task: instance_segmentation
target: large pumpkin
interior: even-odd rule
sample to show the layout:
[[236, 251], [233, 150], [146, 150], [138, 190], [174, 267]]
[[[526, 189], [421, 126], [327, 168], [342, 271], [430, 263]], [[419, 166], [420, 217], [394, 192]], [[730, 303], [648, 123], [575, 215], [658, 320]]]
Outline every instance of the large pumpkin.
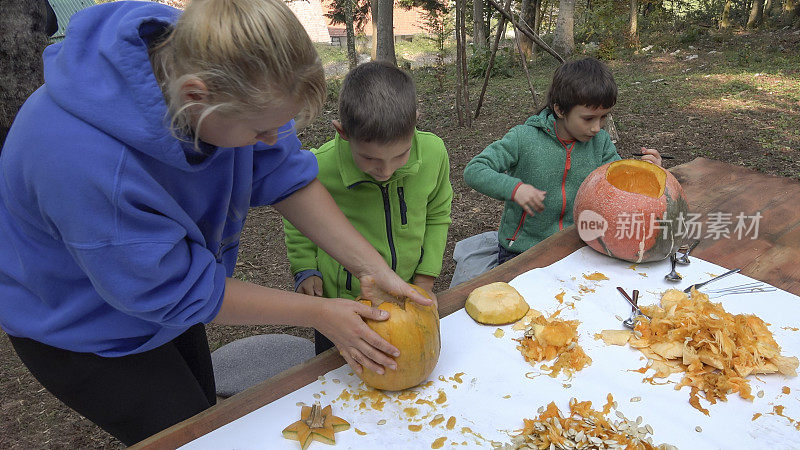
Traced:
[[[395, 359], [397, 366], [396, 370], [387, 369], [382, 375], [368, 369], [363, 370], [359, 376], [369, 386], [377, 389], [395, 391], [413, 387], [425, 381], [437, 364], [440, 351], [439, 315], [436, 305], [424, 306], [408, 299], [396, 301], [385, 301], [377, 307], [390, 313], [390, 319], [383, 321], [364, 320], [368, 326], [400, 351], [400, 356]], [[426, 297], [430, 298], [426, 291], [414, 285], [415, 289]], [[371, 304], [369, 300], [361, 299], [362, 303]]]
[[594, 170], [584, 181], [577, 192], [574, 206], [573, 217], [580, 236], [593, 249], [612, 257], [636, 263], [661, 260], [667, 257], [683, 243], [681, 221], [686, 219], [688, 208], [681, 186], [672, 174], [659, 166], [645, 161], [628, 159], [608, 163]]

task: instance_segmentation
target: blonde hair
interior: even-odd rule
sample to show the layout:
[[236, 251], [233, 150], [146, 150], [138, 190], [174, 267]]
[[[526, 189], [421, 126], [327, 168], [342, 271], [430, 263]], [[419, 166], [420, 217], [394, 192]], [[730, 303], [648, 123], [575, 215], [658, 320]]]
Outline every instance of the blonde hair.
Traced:
[[[283, 100], [292, 100], [304, 106], [296, 119], [298, 128], [306, 125], [316, 117], [324, 104], [326, 85], [321, 61], [307, 33], [294, 14], [282, 0], [192, 0], [166, 38], [151, 49], [151, 58], [156, 77], [166, 98], [173, 134], [181, 138], [193, 136], [196, 148], [198, 144], [197, 131], [205, 118], [213, 111], [230, 114], [256, 110], [266, 110]], [[205, 102], [182, 102], [180, 89], [183, 83], [195, 77], [206, 85], [209, 95]], [[196, 105], [201, 107], [196, 126], [192, 127], [192, 111]]]

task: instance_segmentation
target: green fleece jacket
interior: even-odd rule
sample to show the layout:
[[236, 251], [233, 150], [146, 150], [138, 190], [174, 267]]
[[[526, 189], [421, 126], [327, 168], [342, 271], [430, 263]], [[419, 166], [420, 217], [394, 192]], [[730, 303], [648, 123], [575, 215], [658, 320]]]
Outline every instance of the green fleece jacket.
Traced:
[[[449, 225], [453, 192], [449, 178], [449, 160], [443, 141], [432, 133], [415, 131], [408, 162], [384, 182], [378, 182], [355, 166], [348, 142], [338, 136], [312, 152], [316, 155], [319, 166], [318, 178], [331, 194], [336, 203], [356, 229], [375, 247], [394, 271], [404, 280], [411, 281], [415, 274], [438, 277], [441, 269]], [[360, 294], [360, 283], [335, 260], [284, 220], [285, 237], [292, 274], [307, 270], [317, 270], [322, 273], [324, 297], [355, 298]]]
[[[562, 142], [557, 138], [555, 130], [555, 116], [546, 107], [542, 112], [527, 119], [524, 125], [515, 126], [501, 139], [491, 144], [469, 162], [464, 171], [464, 179], [470, 187], [489, 196], [506, 202], [499, 228], [499, 241], [501, 246], [510, 251], [520, 253], [573, 223], [573, 204], [579, 186], [592, 171], [603, 164], [620, 159], [615, 147], [606, 131], [602, 130], [588, 142]], [[529, 217], [511, 197], [521, 183], [529, 184], [540, 190], [546, 191], [543, 211]]]

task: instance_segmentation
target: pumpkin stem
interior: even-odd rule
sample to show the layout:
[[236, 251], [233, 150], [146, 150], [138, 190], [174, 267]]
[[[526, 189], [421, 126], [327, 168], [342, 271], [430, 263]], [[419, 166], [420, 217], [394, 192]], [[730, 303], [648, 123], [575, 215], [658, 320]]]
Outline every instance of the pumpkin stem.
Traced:
[[325, 418], [322, 414], [322, 409], [319, 401], [312, 406], [311, 412], [309, 418], [305, 420], [306, 424], [311, 428], [322, 428], [324, 425], [324, 420]]

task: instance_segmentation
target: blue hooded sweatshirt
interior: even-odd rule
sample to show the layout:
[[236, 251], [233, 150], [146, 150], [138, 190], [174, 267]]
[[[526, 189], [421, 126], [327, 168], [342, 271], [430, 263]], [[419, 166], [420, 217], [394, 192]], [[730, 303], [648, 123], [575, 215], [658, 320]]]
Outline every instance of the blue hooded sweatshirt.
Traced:
[[191, 144], [174, 138], [167, 126], [167, 107], [152, 70], [147, 51], [148, 43], [176, 21], [180, 11], [163, 5], [143, 2], [117, 2], [91, 7], [72, 16], [65, 41], [45, 49], [45, 84], [28, 99], [16, 117], [0, 156], [0, 325], [10, 335], [29, 338], [58, 348], [113, 357], [147, 351], [168, 342], [194, 324], [211, 322], [221, 306], [226, 278], [233, 274], [241, 230], [249, 207], [276, 203], [313, 180], [318, 171], [314, 154], [301, 149], [291, 122], [283, 126], [284, 135], [275, 146], [260, 145], [236, 148], [203, 147], [204, 155], [198, 155]]

